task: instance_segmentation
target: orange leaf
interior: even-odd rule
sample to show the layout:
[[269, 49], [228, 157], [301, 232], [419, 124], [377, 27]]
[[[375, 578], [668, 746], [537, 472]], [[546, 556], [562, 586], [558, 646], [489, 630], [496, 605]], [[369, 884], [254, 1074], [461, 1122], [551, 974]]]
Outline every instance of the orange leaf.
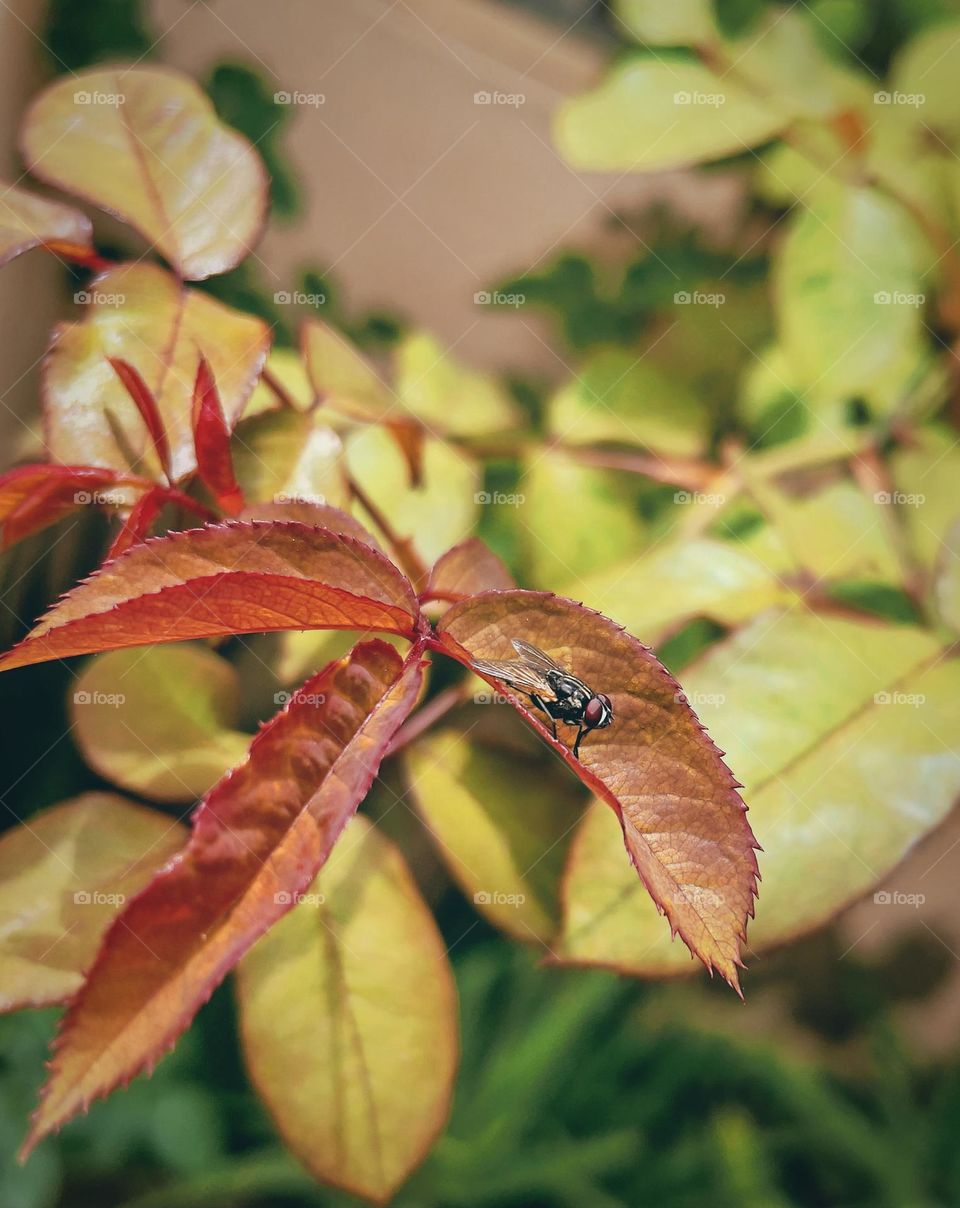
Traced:
[[479, 538], [468, 538], [449, 549], [438, 559], [431, 570], [425, 597], [430, 598], [457, 601], [465, 597], [488, 591], [510, 589], [516, 587], [512, 576], [501, 560]]
[[[0, 549], [5, 549], [32, 534], [56, 522], [76, 509], [93, 501], [99, 493], [121, 481], [120, 476], [114, 471], [97, 467], [60, 465], [41, 463], [18, 467], [0, 476]], [[123, 503], [123, 495], [118, 490], [116, 503]]]
[[585, 784], [613, 808], [621, 822], [628, 853], [653, 900], [694, 955], [710, 969], [716, 968], [739, 994], [738, 968], [748, 917], [752, 917], [758, 871], [754, 850], [757, 846], [734, 779], [677, 684], [649, 650], [612, 621], [572, 601], [539, 592], [505, 591], [478, 596], [453, 606], [438, 625], [438, 647], [470, 666], [473, 659], [515, 659], [511, 639], [521, 638], [542, 649], [596, 690], [612, 698], [613, 724], [584, 737], [578, 762], [564, 743], [554, 743], [541, 717], [526, 700], [510, 696], [517, 710], [545, 736]]
[[208, 98], [191, 79], [163, 67], [143, 65], [95, 69], [55, 81], [31, 103], [21, 131], [21, 149], [28, 168], [40, 179], [90, 201], [129, 223], [150, 240], [185, 279], [202, 279], [235, 267], [258, 238], [266, 212], [267, 178], [259, 156], [245, 137], [219, 121]]
[[231, 516], [236, 516], [244, 507], [243, 495], [235, 477], [230, 449], [230, 433], [224, 415], [214, 379], [206, 360], [202, 355], [197, 368], [192, 401], [192, 419], [196, 457], [200, 477], [213, 494], [220, 507]]
[[213, 525], [146, 540], [104, 566], [55, 605], [24, 640], [0, 659], [0, 670], [79, 654], [193, 638], [294, 629], [363, 629], [413, 635], [418, 611], [409, 581], [384, 556], [354, 538], [296, 523], [251, 521]]
[[387, 643], [374, 641], [362, 644], [306, 682], [284, 711], [263, 728], [251, 745], [247, 760], [213, 787], [197, 811], [189, 844], [126, 908], [109, 930], [86, 982], [65, 1016], [26, 1150], [97, 1098], [151, 1066], [183, 1031], [199, 1007], [250, 946], [296, 902], [326, 860], [340, 832], [371, 785], [387, 743], [415, 703], [421, 682], [422, 648], [417, 646], [405, 661]]
[[92, 225], [86, 215], [61, 203], [49, 200], [0, 181], [0, 265], [37, 246], [63, 247], [84, 252], [92, 251]]

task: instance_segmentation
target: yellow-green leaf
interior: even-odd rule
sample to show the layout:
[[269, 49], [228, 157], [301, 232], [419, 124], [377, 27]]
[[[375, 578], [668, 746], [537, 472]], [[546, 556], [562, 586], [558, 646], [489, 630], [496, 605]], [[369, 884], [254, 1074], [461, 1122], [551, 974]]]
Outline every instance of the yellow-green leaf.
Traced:
[[[579, 797], [569, 779], [552, 776], [540, 760], [504, 759], [502, 752], [492, 751], [469, 741], [459, 729], [447, 728], [418, 740], [407, 752], [411, 793], [448, 866], [468, 898], [495, 924], [521, 941], [539, 940], [546, 943], [558, 928], [558, 885], [568, 838], [581, 812]], [[485, 685], [478, 695], [478, 706], [496, 708], [495, 695]]]
[[27, 165], [36, 177], [88, 200], [128, 222], [149, 240], [184, 277], [199, 280], [235, 267], [258, 238], [267, 210], [267, 177], [260, 158], [246, 138], [219, 121], [208, 98], [192, 80], [165, 67], [140, 65], [90, 70], [58, 79], [37, 97], [28, 110], [21, 132], [21, 146]]
[[704, 44], [710, 42], [716, 34], [711, 0], [676, 0], [666, 4], [658, 0], [616, 0], [612, 8], [619, 27], [641, 42], [650, 45], [664, 45], [671, 46]]
[[380, 376], [352, 344], [322, 321], [311, 319], [305, 322], [301, 332], [304, 360], [313, 389], [324, 405], [358, 420], [375, 421], [383, 417], [396, 403], [395, 397]]
[[326, 866], [297, 905], [244, 957], [237, 971], [242, 1040], [248, 1068], [287, 1145], [317, 1178], [378, 1202], [386, 1202], [424, 1156], [446, 1121], [457, 1057], [456, 995], [443, 940], [399, 851], [361, 816], [350, 821]]
[[[301, 356], [292, 349], [280, 347], [272, 349], [264, 366], [264, 374], [269, 373], [297, 409], [307, 411], [314, 401], [314, 392]], [[280, 402], [274, 388], [261, 376], [244, 411], [244, 419], [279, 408]]]
[[890, 90], [903, 98], [897, 103], [908, 106], [922, 124], [955, 145], [960, 139], [960, 115], [956, 98], [957, 78], [960, 71], [960, 21], [952, 20], [923, 30], [900, 50], [891, 69]]
[[191, 802], [201, 797], [223, 774], [244, 758], [252, 737], [235, 729], [240, 687], [231, 664], [202, 646], [181, 645], [119, 650], [96, 656], [86, 665], [71, 691], [73, 732], [86, 761], [105, 778], [127, 790], [163, 802]]
[[799, 563], [818, 579], [869, 579], [891, 583], [900, 581], [901, 570], [881, 501], [870, 498], [848, 479], [831, 483], [821, 490], [803, 497], [793, 498], [772, 485], [765, 486], [759, 499], [767, 515], [774, 520], [778, 532]]
[[401, 404], [421, 421], [430, 432], [464, 436], [472, 436], [509, 429], [517, 424], [516, 409], [503, 389], [492, 377], [470, 370], [443, 348], [435, 338], [423, 332], [415, 332], [405, 338], [396, 352], [396, 393]]
[[79, 987], [106, 930], [125, 902], [147, 884], [157, 870], [179, 850], [185, 839], [184, 829], [175, 820], [109, 793], [91, 792], [47, 809], [0, 837], [0, 912], [5, 921], [0, 937], [0, 1012], [59, 1003], [70, 997]]
[[874, 86], [872, 78], [843, 66], [826, 51], [819, 21], [803, 8], [770, 8], [744, 36], [731, 42], [724, 53], [732, 71], [759, 101], [790, 115], [793, 119], [806, 118], [822, 121], [846, 110], [859, 108], [869, 112], [873, 102]]
[[705, 66], [689, 59], [635, 58], [614, 67], [598, 88], [561, 105], [555, 127], [555, 139], [560, 153], [576, 168], [595, 171], [641, 171], [692, 164], [738, 154], [774, 136], [788, 119], [771, 105], [755, 100], [728, 77], [721, 78]]
[[575, 377], [560, 389], [551, 402], [549, 416], [550, 432], [565, 444], [576, 445], [609, 442], [646, 447], [665, 454], [692, 457], [703, 453], [708, 435], [706, 409], [692, 391], [631, 351], [620, 349], [605, 349], [595, 355], [582, 366]]
[[[684, 692], [722, 749], [732, 770], [742, 780], [751, 823], [764, 850], [760, 858], [762, 891], [749, 942], [756, 951], [819, 926], [887, 873], [906, 851], [947, 813], [960, 790], [960, 767], [955, 754], [960, 737], [960, 664], [941, 661], [937, 643], [921, 630], [795, 612], [764, 615], [713, 650], [684, 674]], [[652, 977], [691, 968], [687, 954], [662, 939], [660, 918], [616, 865], [618, 836], [598, 807], [592, 807], [573, 844], [565, 882], [565, 920], [560, 956], [577, 962], [609, 964]]]
[[242, 420], [233, 433], [232, 451], [235, 474], [247, 501], [286, 503], [296, 500], [347, 507], [349, 496], [344, 471], [342, 442], [336, 431], [322, 420], [321, 414], [282, 409], [269, 411]]
[[208, 361], [228, 423], [233, 424], [242, 412], [266, 356], [270, 333], [263, 321], [233, 310], [198, 291], [185, 288], [158, 266], [143, 263], [121, 265], [101, 275], [75, 297], [90, 310], [86, 318], [59, 326], [42, 371], [48, 447], [53, 459], [66, 463], [106, 466], [127, 472], [139, 460], [147, 472], [158, 476], [160, 468], [143, 419], [106, 358], [124, 359], [136, 368], [153, 393], [167, 433], [174, 477], [184, 476], [196, 468], [191, 418], [191, 401], [200, 355]]
[[938, 613], [943, 622], [955, 632], [960, 632], [960, 519], [947, 531], [939, 560], [935, 591]]
[[796, 217], [782, 246], [776, 276], [776, 293], [781, 345], [799, 385], [828, 395], [860, 397], [883, 385], [884, 379], [899, 371], [905, 358], [915, 358], [926, 335], [923, 325], [923, 272], [927, 262], [917, 228], [903, 207], [871, 188], [839, 185], [817, 191], [806, 209]]
[[5, 182], [0, 182], [0, 265], [35, 247], [45, 245], [55, 251], [64, 246], [77, 250], [92, 250], [92, 225], [86, 215], [64, 204], [52, 201]]
[[703, 538], [658, 545], [641, 557], [623, 561], [577, 579], [577, 594], [587, 605], [608, 614], [647, 644], [655, 644], [666, 634], [693, 617], [705, 617], [727, 626], [742, 621], [775, 604], [792, 598], [794, 593], [780, 578], [775, 566], [739, 543]]
[[450, 547], [471, 533], [476, 516], [480, 490], [480, 472], [478, 464], [467, 454], [440, 440], [428, 437], [423, 442], [423, 480], [421, 486], [410, 486], [408, 463], [393, 437], [385, 428], [372, 426], [351, 433], [346, 440], [346, 458], [349, 471], [378, 508], [382, 511], [401, 538], [410, 538], [421, 557], [428, 562], [433, 562]]
[[550, 590], [568, 586], [571, 594], [580, 599], [582, 582], [591, 572], [627, 557], [635, 561], [648, 543], [647, 529], [636, 507], [638, 476], [585, 465], [562, 452], [545, 449], [530, 456], [516, 495], [490, 495], [488, 506], [513, 508], [524, 543], [530, 582]]
[[960, 480], [960, 444], [954, 431], [947, 427], [931, 426], [914, 432], [910, 444], [897, 450], [890, 460], [896, 490], [888, 500], [890, 506], [896, 509], [909, 534], [914, 557], [926, 571], [930, 572], [940, 556], [946, 532], [960, 513], [960, 496], [957, 491]]

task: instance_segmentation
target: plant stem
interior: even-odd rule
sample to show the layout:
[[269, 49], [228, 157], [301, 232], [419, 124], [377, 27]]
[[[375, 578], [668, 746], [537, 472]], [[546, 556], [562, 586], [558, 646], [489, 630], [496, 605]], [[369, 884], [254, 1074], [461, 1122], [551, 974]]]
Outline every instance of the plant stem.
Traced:
[[394, 754], [408, 745], [453, 709], [469, 700], [472, 694], [469, 679], [462, 684], [447, 688], [440, 692], [401, 726], [386, 750], [384, 757]]
[[411, 580], [418, 592], [424, 588], [428, 577], [428, 569], [414, 548], [411, 540], [398, 535], [379, 507], [353, 477], [348, 477], [349, 490], [372, 519], [395, 554], [399, 564]]
[[293, 397], [272, 372], [268, 368], [264, 367], [261, 373], [261, 379], [284, 407], [293, 410], [298, 410], [297, 405]]

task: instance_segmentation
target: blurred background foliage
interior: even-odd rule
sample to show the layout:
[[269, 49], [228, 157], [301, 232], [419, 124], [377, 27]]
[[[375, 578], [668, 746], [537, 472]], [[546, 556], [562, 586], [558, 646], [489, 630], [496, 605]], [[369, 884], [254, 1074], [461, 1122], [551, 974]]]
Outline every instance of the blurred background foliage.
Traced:
[[[408, 850], [449, 945], [461, 997], [464, 1054], [453, 1116], [444, 1137], [395, 1202], [413, 1208], [447, 1205], [596, 1208], [843, 1205], [847, 1208], [925, 1208], [960, 1203], [960, 1050], [936, 1060], [906, 1038], [900, 1007], [936, 994], [952, 971], [954, 958], [923, 928], [872, 957], [845, 951], [835, 925], [753, 964], [747, 1016], [723, 989], [701, 981], [646, 984], [599, 970], [545, 968], [479, 917], [432, 852], [408, 812], [392, 810], [390, 781], [365, 806]], [[525, 526], [506, 508], [483, 508], [477, 529], [527, 584], [567, 589], [572, 575], [599, 588], [620, 559], [682, 525], [685, 539], [712, 543], [690, 568], [657, 566], [656, 579], [681, 596], [724, 541], [779, 572], [795, 558], [819, 575], [809, 534], [836, 526], [850, 501], [823, 506], [817, 478], [801, 483], [807, 516], [771, 491], [677, 521], [676, 487], [604, 458], [595, 464], [541, 451], [544, 438], [573, 431], [593, 448], [617, 448], [620, 423], [639, 426], [666, 458], [722, 460], [729, 443], [774, 455], [822, 433], [787, 371], [766, 377], [750, 350], [771, 346], [776, 326], [769, 302], [771, 251], [761, 233], [788, 209], [789, 164], [780, 159], [773, 183], [762, 152], [725, 157], [752, 179], [756, 196], [725, 247], [676, 225], [667, 214], [644, 218], [644, 249], [612, 262], [569, 248], [536, 270], [493, 285], [550, 316], [557, 340], [582, 367], [578, 381], [554, 392], [537, 379], [505, 383], [537, 455], [485, 449], [483, 489], [526, 496]], [[243, 1073], [230, 988], [221, 988], [150, 1082], [140, 1080], [43, 1145], [26, 1168], [11, 1162], [37, 1087], [54, 1012], [0, 1018], [0, 1143], [5, 1161], [3, 1208], [348, 1205], [351, 1197], [318, 1188], [285, 1153]], [[48, 748], [67, 728], [67, 670], [57, 664], [9, 674], [0, 681], [10, 808], [21, 816], [89, 788], [106, 787], [68, 740]], [[830, 61], [885, 74], [905, 41], [958, 11], [948, 0], [815, 0], [802, 16]], [[46, 37], [57, 72], [153, 52], [141, 4], [133, 0], [53, 0]], [[249, 63], [219, 63], [204, 83], [221, 116], [257, 142], [272, 178], [274, 218], [293, 222], [303, 200], [282, 146], [285, 117]], [[862, 394], [838, 390], [829, 422], [854, 442], [862, 430], [889, 455], [896, 419], [925, 420], [949, 399], [949, 387], [928, 362], [910, 368], [895, 406], [884, 405], [882, 382]], [[745, 615], [729, 600], [702, 616], [694, 601], [680, 625], [645, 596], [621, 599], [611, 612], [643, 636], [654, 634], [667, 666], [679, 672]], [[830, 597], [896, 624], [917, 622], [924, 605], [889, 565], [885, 546], [824, 585]], [[106, 529], [102, 518], [86, 515], [71, 540], [54, 546], [17, 588], [16, 612], [28, 617], [93, 566]], [[410, 347], [402, 316], [348, 313], [323, 267], [305, 264], [296, 288], [323, 299], [316, 313], [373, 355]], [[204, 285], [223, 300], [268, 319], [281, 349], [296, 342], [290, 312], [263, 292], [249, 263]], [[598, 419], [578, 410], [585, 392], [607, 395], [624, 378], [645, 403], [642, 416], [616, 405]], [[244, 681], [245, 729], [267, 714], [273, 684], [258, 684], [237, 648], [226, 648]], [[718, 21], [726, 37], [736, 37], [764, 16], [762, 0], [717, 0]], [[609, 13], [590, 16], [621, 64], [639, 53]], [[43, 538], [12, 554], [6, 581], [37, 560]], [[724, 306], [676, 306], [676, 294], [723, 292]], [[765, 543], [774, 516], [788, 554]], [[296, 680], [297, 652], [284, 648], [287, 683]], [[932, 316], [930, 346], [951, 337]], [[17, 709], [24, 696], [44, 700], [42, 712]], [[563, 546], [539, 540], [537, 533], [564, 532]]]

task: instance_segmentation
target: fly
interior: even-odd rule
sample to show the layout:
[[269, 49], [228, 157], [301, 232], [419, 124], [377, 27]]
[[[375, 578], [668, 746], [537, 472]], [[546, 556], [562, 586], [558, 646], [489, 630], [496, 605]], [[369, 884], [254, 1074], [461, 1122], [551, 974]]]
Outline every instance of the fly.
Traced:
[[594, 692], [585, 682], [571, 674], [547, 654], [525, 641], [514, 639], [512, 644], [519, 657], [515, 660], [499, 661], [475, 660], [471, 666], [480, 673], [499, 680], [528, 697], [534, 706], [547, 715], [552, 722], [553, 738], [557, 739], [557, 721], [579, 727], [573, 748], [573, 757], [578, 758], [582, 738], [592, 730], [607, 728], [614, 718], [611, 700], [606, 694]]

